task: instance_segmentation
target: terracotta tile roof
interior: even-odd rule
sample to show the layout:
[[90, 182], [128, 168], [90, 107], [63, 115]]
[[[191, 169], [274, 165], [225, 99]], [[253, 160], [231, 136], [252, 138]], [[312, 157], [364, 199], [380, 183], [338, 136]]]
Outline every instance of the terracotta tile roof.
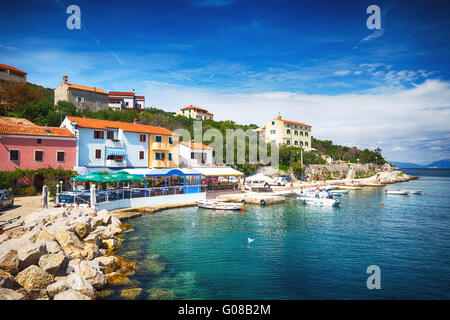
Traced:
[[98, 88], [90, 87], [83, 86], [74, 84], [67, 83], [68, 87], [81, 90], [94, 92], [98, 93], [107, 94], [104, 90]]
[[141, 99], [145, 99], [145, 96], [135, 96], [136, 98]]
[[180, 109], [181, 110], [185, 110], [194, 109], [199, 111], [203, 111], [209, 113], [206, 109], [201, 108], [194, 106], [191, 105]]
[[78, 127], [84, 128], [99, 129], [107, 130], [108, 128], [112, 128], [121, 129], [126, 132], [149, 133], [155, 134], [170, 135], [178, 135], [173, 132], [165, 128], [147, 125], [138, 124], [115, 121], [97, 119], [83, 118], [79, 117], [67, 116], [67, 118], [72, 122], [76, 122]]
[[63, 137], [76, 138], [67, 128], [53, 127], [49, 127], [39, 126], [25, 119], [16, 118], [0, 117], [0, 134], [13, 135], [38, 136]]
[[15, 71], [23, 74], [27, 74], [27, 73], [14, 67], [2, 64], [0, 64], [0, 67], [3, 68]]
[[134, 93], [132, 92], [115, 92], [111, 91], [110, 90], [109, 95], [125, 96], [134, 96]]
[[[291, 121], [281, 119], [281, 121], [287, 123], [298, 125], [306, 126], [310, 127], [312, 126], [303, 123]], [[280, 120], [280, 119], [276, 119], [279, 120]]]
[[[211, 147], [197, 142], [191, 141], [190, 144], [190, 149], [200, 149], [213, 150], [215, 149]], [[189, 143], [187, 142], [183, 142], [183, 141], [179, 143], [182, 144], [188, 147], [189, 147]]]

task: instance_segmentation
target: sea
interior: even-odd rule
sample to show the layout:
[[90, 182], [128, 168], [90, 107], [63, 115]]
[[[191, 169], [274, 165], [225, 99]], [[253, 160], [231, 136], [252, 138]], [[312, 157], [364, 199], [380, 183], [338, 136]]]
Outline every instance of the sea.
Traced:
[[[310, 299], [450, 299], [450, 169], [404, 169], [405, 173], [419, 177], [419, 179], [378, 188], [363, 188], [342, 196], [340, 208], [322, 207], [301, 204], [294, 196], [284, 204], [266, 206], [246, 205], [244, 212], [221, 212], [193, 207], [168, 210], [142, 216], [129, 221], [133, 227], [132, 231], [124, 234], [124, 241], [118, 254], [137, 262], [136, 273], [130, 277], [131, 282], [126, 288], [143, 288], [139, 299], [262, 299], [287, 300]], [[417, 189], [424, 191], [420, 196], [386, 195], [384, 190]], [[118, 299], [121, 287], [114, 287], [115, 292], [107, 299]]]

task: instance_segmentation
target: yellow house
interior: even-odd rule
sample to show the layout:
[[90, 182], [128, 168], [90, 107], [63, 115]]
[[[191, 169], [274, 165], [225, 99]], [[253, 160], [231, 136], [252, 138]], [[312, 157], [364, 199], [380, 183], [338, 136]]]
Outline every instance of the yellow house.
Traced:
[[[149, 156], [148, 160], [149, 160], [148, 166], [151, 168], [166, 168], [179, 167], [179, 136], [167, 129], [163, 128], [153, 127], [149, 136]], [[154, 128], [163, 129], [165, 130], [156, 130], [160, 132], [155, 132]]]
[[276, 118], [268, 122], [258, 129], [254, 130], [257, 135], [266, 142], [274, 141], [279, 147], [284, 144], [287, 145], [297, 147], [302, 147], [306, 151], [311, 151], [311, 126], [300, 122], [296, 122], [282, 119], [280, 115]]
[[213, 114], [204, 109], [194, 106], [190, 105], [179, 110], [176, 115], [181, 115], [189, 118], [193, 118], [195, 120], [213, 120]]

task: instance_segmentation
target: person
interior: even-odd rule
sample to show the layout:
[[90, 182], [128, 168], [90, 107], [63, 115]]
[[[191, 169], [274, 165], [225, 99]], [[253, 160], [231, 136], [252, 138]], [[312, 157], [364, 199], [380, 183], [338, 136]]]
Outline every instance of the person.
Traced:
[[295, 191], [294, 190], [294, 184], [292, 179], [290, 184], [291, 192]]

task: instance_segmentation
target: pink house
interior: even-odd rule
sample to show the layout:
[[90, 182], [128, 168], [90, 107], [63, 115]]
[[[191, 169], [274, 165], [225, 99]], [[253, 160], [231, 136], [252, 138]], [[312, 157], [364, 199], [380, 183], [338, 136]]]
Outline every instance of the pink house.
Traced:
[[50, 166], [54, 168], [62, 167], [63, 169], [70, 170], [75, 166], [76, 156], [76, 138], [67, 128], [51, 127], [45, 127], [39, 126], [25, 119], [17, 118], [0, 117], [0, 171], [9, 171], [17, 168], [26, 169], [36, 169]]

